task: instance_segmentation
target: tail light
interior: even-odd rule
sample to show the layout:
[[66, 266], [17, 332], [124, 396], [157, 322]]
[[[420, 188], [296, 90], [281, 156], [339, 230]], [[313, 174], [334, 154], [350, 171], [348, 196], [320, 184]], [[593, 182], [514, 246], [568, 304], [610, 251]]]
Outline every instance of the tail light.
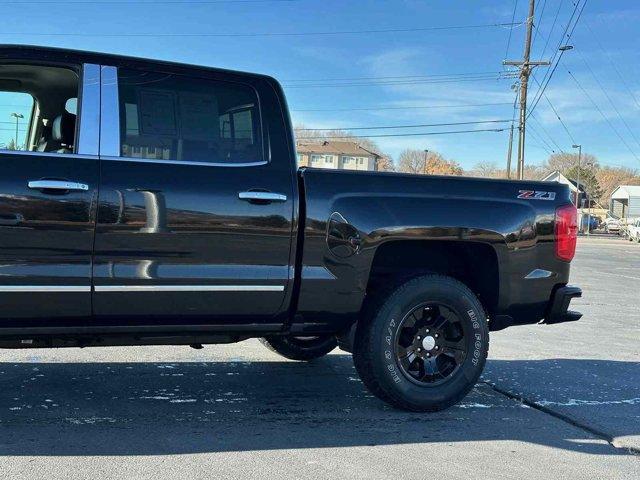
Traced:
[[557, 257], [561, 260], [569, 262], [573, 259], [575, 253], [576, 247], [578, 226], [577, 211], [576, 207], [572, 205], [566, 205], [557, 208], [555, 218], [555, 252]]

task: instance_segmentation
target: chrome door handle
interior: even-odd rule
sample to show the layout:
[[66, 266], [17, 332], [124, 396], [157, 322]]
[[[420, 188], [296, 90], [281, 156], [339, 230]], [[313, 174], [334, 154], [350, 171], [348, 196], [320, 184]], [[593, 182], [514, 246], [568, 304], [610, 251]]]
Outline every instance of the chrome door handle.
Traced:
[[238, 193], [238, 198], [242, 200], [250, 201], [265, 202], [284, 202], [287, 200], [287, 196], [283, 194], [269, 192], [257, 191], [246, 191]]
[[28, 181], [28, 187], [32, 189], [43, 190], [53, 190], [76, 191], [87, 191], [89, 188], [87, 184], [80, 183], [76, 182], [65, 181], [51, 180], [39, 180], [35, 181]]

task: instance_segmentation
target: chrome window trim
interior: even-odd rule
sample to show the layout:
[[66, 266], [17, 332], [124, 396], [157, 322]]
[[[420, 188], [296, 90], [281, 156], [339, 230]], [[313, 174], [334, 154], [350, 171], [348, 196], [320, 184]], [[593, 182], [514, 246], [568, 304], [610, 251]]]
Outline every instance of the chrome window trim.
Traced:
[[79, 123], [77, 150], [78, 154], [95, 155], [99, 154], [100, 132], [100, 66], [96, 64], [83, 64], [80, 97], [80, 104], [78, 109]]
[[100, 82], [100, 149], [99, 151], [101, 156], [110, 157], [115, 157], [119, 156], [121, 152], [120, 141], [120, 124], [119, 97], [117, 76], [118, 72], [117, 67], [101, 65]]
[[218, 167], [229, 167], [233, 168], [258, 166], [267, 165], [269, 162], [265, 160], [252, 162], [234, 163], [210, 162], [183, 161], [177, 160], [148, 159], [131, 157], [109, 156], [100, 156], [101, 160], [113, 161], [134, 162], [147, 163], [181, 165], [203, 166]]
[[45, 157], [60, 158], [77, 159], [98, 160], [99, 157], [96, 155], [80, 154], [66, 153], [44, 152], [23, 151], [13, 150], [0, 149], [0, 154], [11, 155], [28, 156]]
[[220, 292], [256, 292], [260, 291], [267, 292], [279, 292], [284, 291], [284, 285], [97, 285], [93, 287], [95, 292], [201, 292], [205, 291]]
[[2, 285], [0, 288], [0, 292], [44, 292], [48, 293], [59, 292], [65, 293], [82, 292], [86, 293], [91, 292], [91, 286], [69, 286], [71, 285], [63, 286], [41, 285]]

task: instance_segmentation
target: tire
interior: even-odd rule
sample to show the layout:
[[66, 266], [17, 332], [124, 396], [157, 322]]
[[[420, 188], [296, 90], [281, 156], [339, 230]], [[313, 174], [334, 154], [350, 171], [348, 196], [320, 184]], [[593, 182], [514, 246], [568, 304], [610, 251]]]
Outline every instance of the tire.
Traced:
[[302, 361], [310, 361], [325, 356], [337, 347], [337, 339], [333, 335], [329, 336], [299, 337], [274, 336], [260, 339], [261, 343], [270, 350], [288, 359]]
[[[460, 401], [474, 386], [482, 373], [488, 353], [489, 343], [489, 333], [487, 320], [483, 307], [472, 291], [462, 283], [452, 278], [439, 275], [426, 275], [409, 280], [396, 288], [388, 294], [373, 300], [365, 310], [363, 319], [357, 328], [353, 355], [355, 367], [363, 382], [376, 397], [397, 408], [419, 412], [433, 412], [448, 408]], [[438, 352], [431, 342], [449, 342], [449, 335], [452, 330], [456, 331], [456, 345], [467, 350], [463, 354], [455, 354], [457, 365], [448, 376], [438, 380], [436, 375], [427, 375], [421, 380], [413, 376], [427, 371], [427, 365], [438, 364], [440, 357], [445, 364], [452, 361], [451, 353], [444, 343]], [[424, 332], [427, 325], [435, 326], [428, 332], [442, 332], [439, 340], [434, 340], [435, 333], [427, 334], [423, 337], [411, 333], [417, 329]], [[435, 327], [444, 315], [457, 320], [447, 324], [446, 329], [438, 331]], [[399, 351], [407, 352], [413, 347], [414, 359], [409, 364], [410, 355], [405, 355], [404, 364], [398, 355]], [[414, 343], [409, 347], [402, 346], [408, 341], [407, 332]], [[410, 324], [421, 310], [422, 319]], [[439, 314], [432, 313], [437, 305]]]

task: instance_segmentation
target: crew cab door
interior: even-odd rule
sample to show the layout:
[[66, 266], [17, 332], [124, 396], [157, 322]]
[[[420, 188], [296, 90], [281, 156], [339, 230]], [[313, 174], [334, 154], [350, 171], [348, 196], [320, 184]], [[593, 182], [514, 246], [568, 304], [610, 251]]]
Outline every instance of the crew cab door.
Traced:
[[35, 58], [23, 59], [4, 52], [0, 66], [0, 327], [50, 326], [86, 321], [91, 314], [91, 264], [98, 184], [98, 147], [99, 69], [97, 65], [58, 64], [51, 56], [41, 63]]
[[290, 287], [294, 180], [283, 117], [268, 112], [279, 104], [273, 90], [261, 78], [177, 67], [132, 64], [102, 67], [101, 187], [96, 228], [93, 307], [97, 318], [118, 317], [131, 324], [241, 324], [269, 323], [282, 310]]

